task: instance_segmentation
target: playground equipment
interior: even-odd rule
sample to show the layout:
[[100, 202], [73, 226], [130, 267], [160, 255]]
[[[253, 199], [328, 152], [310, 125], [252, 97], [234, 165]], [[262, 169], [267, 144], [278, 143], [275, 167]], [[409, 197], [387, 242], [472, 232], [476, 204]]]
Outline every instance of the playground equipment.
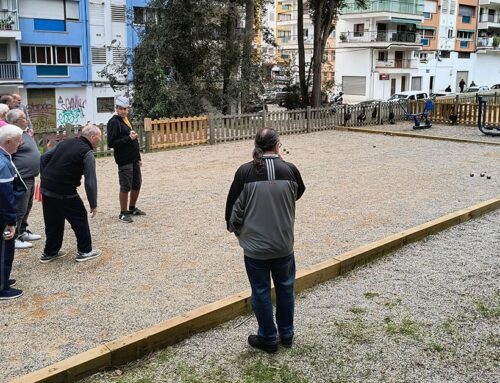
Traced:
[[491, 125], [486, 125], [487, 107], [487, 101], [480, 96], [478, 98], [478, 127], [481, 132], [486, 135], [491, 136], [500, 136], [500, 127], [495, 127]]
[[[430, 99], [426, 99], [425, 102], [423, 111], [418, 113], [410, 113], [406, 100], [399, 100], [399, 104], [405, 114], [406, 117], [413, 120], [414, 124], [413, 129], [427, 129], [433, 127], [429, 118], [430, 113], [434, 110], [434, 102]], [[426, 124], [421, 125], [423, 120]]]

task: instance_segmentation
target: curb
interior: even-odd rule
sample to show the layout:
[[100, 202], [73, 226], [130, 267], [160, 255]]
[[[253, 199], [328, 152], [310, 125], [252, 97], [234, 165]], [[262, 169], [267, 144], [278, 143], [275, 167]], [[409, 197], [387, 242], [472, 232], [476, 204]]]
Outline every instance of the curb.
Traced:
[[500, 142], [496, 142], [464, 139], [449, 137], [437, 136], [425, 135], [410, 133], [388, 131], [367, 129], [365, 128], [356, 128], [340, 126], [335, 126], [334, 129], [340, 131], [358, 132], [387, 135], [405, 137], [416, 138], [420, 138], [432, 140], [437, 140], [454, 142], [465, 143], [469, 143], [482, 144], [487, 145], [500, 146]]
[[[116, 340], [102, 344], [94, 348], [18, 378], [13, 379], [10, 383], [31, 383], [36, 382], [53, 383], [72, 382], [89, 376], [102, 369], [126, 364], [136, 360], [154, 351], [177, 343], [193, 334], [207, 330], [227, 321], [247, 313], [250, 309], [251, 290], [249, 289], [239, 293], [200, 307], [156, 325], [125, 336]], [[500, 197], [498, 197], [446, 215], [347, 252], [298, 272], [296, 279], [296, 293], [336, 277], [370, 261], [425, 237], [500, 208]]]

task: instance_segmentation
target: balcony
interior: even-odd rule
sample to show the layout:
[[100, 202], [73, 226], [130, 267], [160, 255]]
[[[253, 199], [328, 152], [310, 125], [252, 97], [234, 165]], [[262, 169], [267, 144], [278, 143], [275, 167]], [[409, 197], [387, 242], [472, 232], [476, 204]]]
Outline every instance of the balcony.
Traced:
[[421, 41], [421, 37], [420, 34], [413, 32], [401, 32], [388, 30], [390, 31], [384, 31], [342, 32], [339, 36], [340, 43], [349, 43], [378, 46], [383, 46], [388, 44], [386, 43], [399, 43], [420, 45]]
[[408, 14], [422, 16], [424, 9], [424, 0], [404, 1], [395, 1], [389, 0], [369, 1], [366, 9], [360, 7], [352, 0], [348, 0], [346, 6], [342, 9], [341, 14], [343, 15], [365, 13], [375, 13], [386, 12]]
[[377, 69], [418, 69], [418, 66], [419, 60], [413, 59], [391, 59], [393, 60], [381, 61], [377, 61], [375, 65]]
[[500, 51], [500, 42], [497, 42], [495, 47], [494, 41], [494, 37], [479, 37], [477, 40], [477, 50], [481, 49], [485, 50], [486, 49], [491, 50], [495, 50]]
[[20, 79], [19, 72], [19, 66], [17, 61], [1, 61], [0, 64], [0, 82], [21, 80]]
[[19, 29], [19, 19], [17, 11], [12, 11], [0, 10], [0, 37], [13, 38], [20, 40], [21, 38], [21, 33]]

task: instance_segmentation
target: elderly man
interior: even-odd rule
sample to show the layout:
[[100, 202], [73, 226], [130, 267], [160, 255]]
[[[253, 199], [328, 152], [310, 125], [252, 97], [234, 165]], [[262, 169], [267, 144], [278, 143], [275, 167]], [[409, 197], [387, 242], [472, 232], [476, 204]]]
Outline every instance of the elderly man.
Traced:
[[10, 125], [5, 125], [0, 130], [0, 227], [2, 230], [2, 234], [0, 238], [0, 300], [5, 300], [17, 298], [23, 295], [23, 291], [12, 287], [16, 284], [16, 281], [10, 278], [15, 251], [14, 242], [16, 222], [16, 199], [24, 193], [25, 189], [21, 178], [12, 162], [11, 156], [16, 152], [22, 141], [22, 130], [16, 126]]
[[[295, 270], [294, 247], [294, 226], [296, 202], [306, 190], [300, 173], [294, 165], [283, 160], [279, 154], [280, 143], [278, 132], [271, 128], [263, 128], [256, 133], [253, 161], [241, 165], [236, 173], [227, 198], [225, 218], [229, 232], [234, 232], [243, 250], [245, 267], [252, 291], [252, 305], [258, 324], [258, 333], [247, 338], [250, 346], [272, 354], [278, 350], [278, 332], [282, 346], [291, 348], [294, 334], [294, 292]], [[271, 276], [276, 290], [276, 318], [277, 328], [274, 322], [271, 295]]]
[[29, 116], [26, 105], [25, 106], [22, 102], [22, 97], [18, 94], [15, 93], [11, 95], [14, 100], [15, 104], [14, 108], [16, 108], [22, 110], [26, 117], [27, 123], [28, 121], [28, 126], [29, 130], [33, 131], [32, 123]]
[[115, 161], [118, 166], [118, 172], [120, 189], [119, 198], [121, 212], [118, 217], [121, 222], [128, 223], [134, 222], [131, 216], [137, 216], [146, 215], [143, 211], [137, 208], [136, 204], [142, 184], [141, 166], [142, 166], [138, 136], [128, 119], [129, 107], [129, 100], [122, 96], [118, 96], [115, 101], [115, 113], [107, 124], [107, 132], [108, 146], [114, 149], [114, 155]]
[[41, 186], [43, 213], [45, 226], [46, 240], [43, 254], [39, 259], [41, 263], [47, 263], [64, 256], [68, 253], [61, 250], [64, 235], [65, 219], [69, 222], [75, 234], [77, 241], [77, 249], [76, 262], [82, 262], [101, 256], [101, 251], [97, 249], [92, 249], [92, 243], [87, 214], [84, 204], [77, 192], [77, 188], [81, 183], [81, 176], [85, 176], [85, 188], [90, 208], [91, 217], [95, 217], [97, 210], [97, 185], [95, 159], [92, 149], [98, 146], [101, 140], [101, 131], [96, 125], [87, 125], [82, 130], [80, 137], [62, 141], [54, 148], [42, 155], [41, 160]]
[[40, 153], [34, 139], [30, 134], [26, 117], [23, 111], [19, 109], [12, 109], [7, 113], [6, 118], [7, 122], [17, 126], [23, 130], [22, 143], [18, 150], [13, 156], [13, 161], [27, 187], [27, 191], [22, 198], [17, 201], [17, 224], [15, 245], [16, 249], [27, 249], [33, 246], [31, 242], [41, 239], [40, 235], [31, 232], [28, 228], [28, 218], [33, 205], [33, 200], [35, 188], [35, 177], [39, 175]]

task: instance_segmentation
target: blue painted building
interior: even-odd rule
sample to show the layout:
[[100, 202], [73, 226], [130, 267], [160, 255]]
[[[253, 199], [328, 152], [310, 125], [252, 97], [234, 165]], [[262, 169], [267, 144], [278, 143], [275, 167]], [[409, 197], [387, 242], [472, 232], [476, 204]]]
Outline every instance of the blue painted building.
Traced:
[[50, 129], [66, 124], [105, 123], [113, 112], [114, 97], [129, 90], [131, 75], [121, 80], [127, 85], [117, 91], [113, 91], [105, 77], [99, 72], [106, 68], [112, 69], [113, 65], [120, 63], [138, 43], [137, 31], [148, 12], [144, 11], [148, 0], [0, 0], [0, 93], [19, 93], [28, 105], [34, 127], [39, 130]]

